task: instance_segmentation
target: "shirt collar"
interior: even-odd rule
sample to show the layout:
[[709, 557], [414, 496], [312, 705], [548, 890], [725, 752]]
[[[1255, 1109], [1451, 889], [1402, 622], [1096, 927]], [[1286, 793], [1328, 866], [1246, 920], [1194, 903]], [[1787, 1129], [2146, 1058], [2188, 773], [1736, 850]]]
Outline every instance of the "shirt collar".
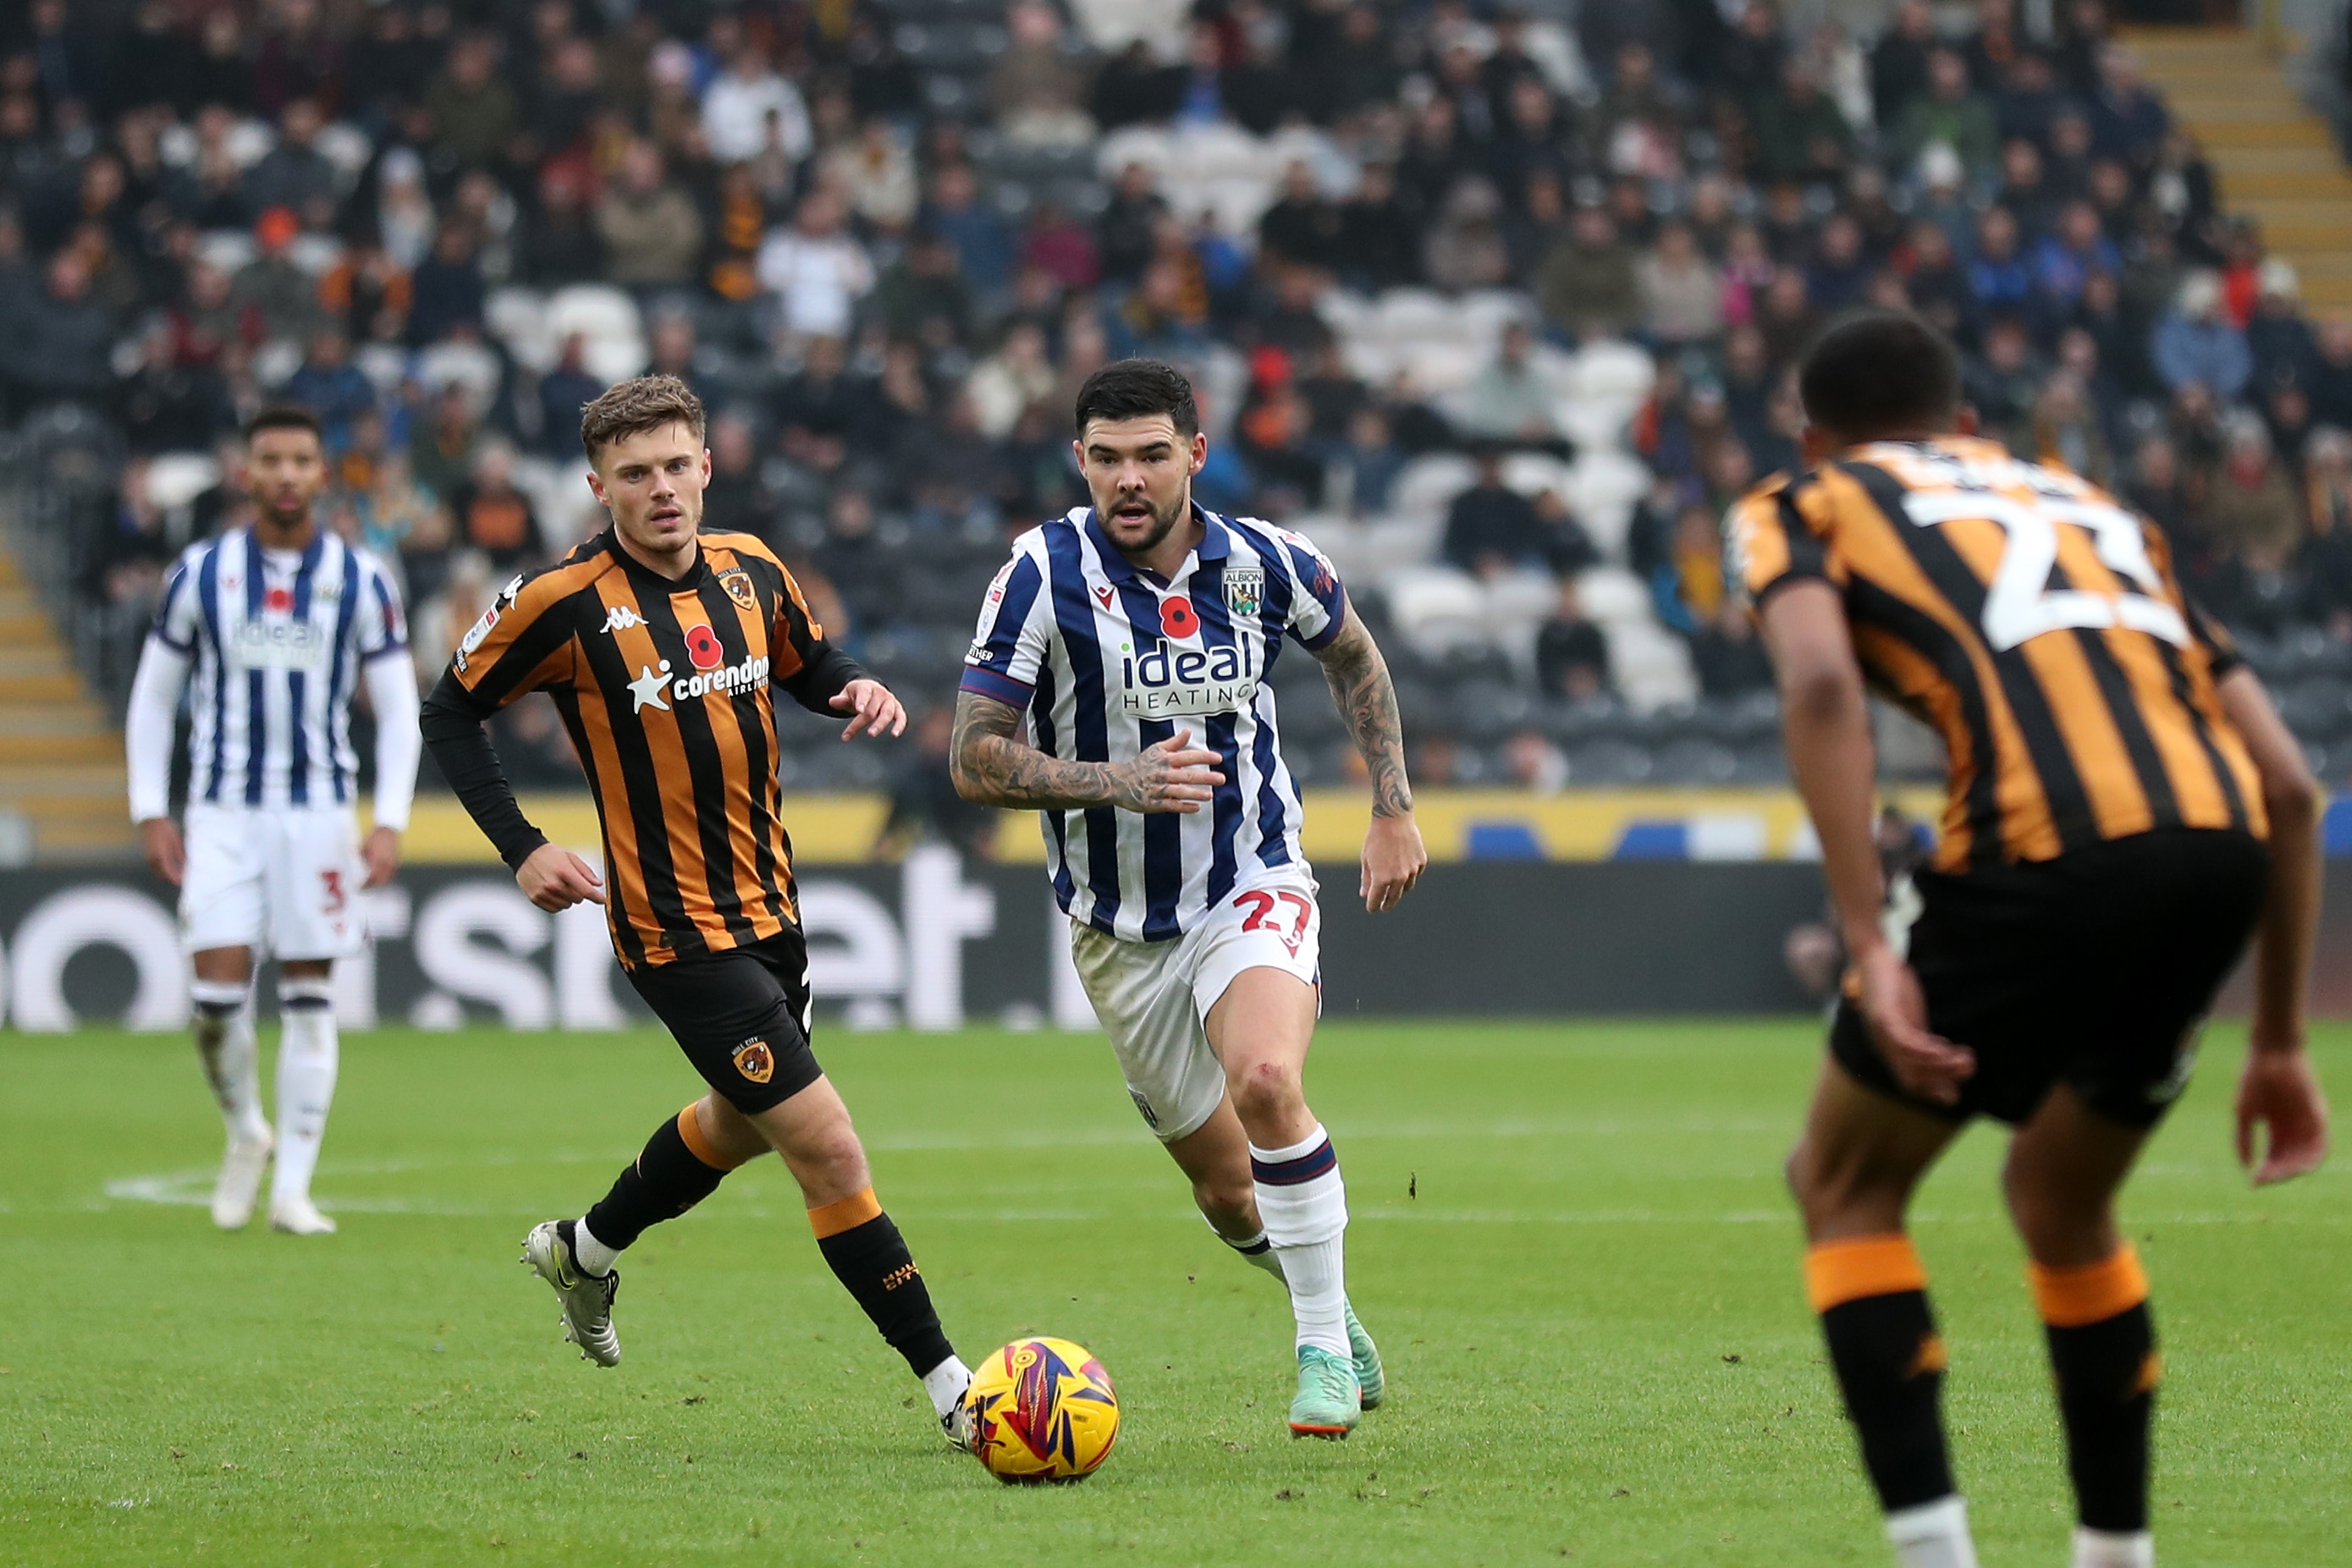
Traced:
[[616, 528], [608, 526], [602, 537], [603, 546], [637, 582], [666, 596], [696, 591], [711, 577], [708, 547], [698, 542], [696, 565], [680, 579], [671, 580], [653, 571], [627, 552], [619, 539]]

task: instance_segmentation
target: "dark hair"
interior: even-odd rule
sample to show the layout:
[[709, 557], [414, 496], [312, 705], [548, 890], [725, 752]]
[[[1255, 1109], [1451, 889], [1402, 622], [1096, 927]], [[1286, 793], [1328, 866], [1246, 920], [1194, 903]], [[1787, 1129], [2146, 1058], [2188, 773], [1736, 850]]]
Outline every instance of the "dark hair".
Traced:
[[1885, 433], [1939, 426], [1949, 419], [1959, 400], [1959, 366], [1953, 346], [1937, 329], [1911, 311], [1873, 308], [1850, 312], [1831, 322], [1804, 355], [1800, 372], [1800, 392], [1809, 421], [1839, 436], [1860, 440]]
[[1199, 416], [1192, 389], [1187, 378], [1171, 365], [1152, 360], [1127, 359], [1104, 365], [1090, 375], [1080, 388], [1075, 405], [1076, 433], [1083, 439], [1089, 422], [1097, 419], [1117, 421], [1161, 414], [1170, 417], [1178, 434], [1189, 441], [1199, 431]]
[[605, 445], [674, 423], [687, 423], [699, 444], [708, 429], [704, 405], [685, 382], [669, 375], [645, 375], [615, 384], [582, 409], [581, 438], [584, 451], [593, 465]]
[[261, 433], [270, 430], [307, 430], [323, 444], [323, 428], [318, 416], [308, 408], [293, 404], [272, 404], [261, 408], [245, 424], [242, 434], [247, 445]]

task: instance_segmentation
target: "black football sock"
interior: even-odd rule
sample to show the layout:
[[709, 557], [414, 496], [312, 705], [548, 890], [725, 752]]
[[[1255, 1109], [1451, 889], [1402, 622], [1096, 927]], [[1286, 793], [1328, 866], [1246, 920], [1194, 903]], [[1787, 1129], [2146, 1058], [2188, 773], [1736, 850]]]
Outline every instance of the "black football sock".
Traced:
[[2102, 1262], [2073, 1269], [2030, 1268], [2031, 1283], [2043, 1321], [2081, 1524], [2089, 1530], [2128, 1534], [2147, 1530], [2152, 1409], [2160, 1371], [2144, 1272], [2127, 1245]]
[[1885, 1511], [1894, 1514], [1953, 1495], [1956, 1490], [1940, 1419], [1939, 1393], [1946, 1360], [1927, 1301], [1925, 1273], [1906, 1237], [1894, 1234], [1837, 1239], [1814, 1246], [1806, 1256], [1807, 1281], [1869, 1476]]
[[941, 1326], [919, 1271], [902, 1236], [869, 1188], [851, 1197], [809, 1211], [809, 1219], [827, 1264], [886, 1339], [919, 1379], [952, 1358], [954, 1354]]
[[585, 1223], [597, 1242], [615, 1252], [625, 1249], [654, 1224], [680, 1217], [716, 1190], [729, 1171], [742, 1162], [728, 1163], [702, 1136], [692, 1104], [674, 1118], [664, 1122], [649, 1139], [635, 1161], [624, 1169], [604, 1197], [587, 1212]]

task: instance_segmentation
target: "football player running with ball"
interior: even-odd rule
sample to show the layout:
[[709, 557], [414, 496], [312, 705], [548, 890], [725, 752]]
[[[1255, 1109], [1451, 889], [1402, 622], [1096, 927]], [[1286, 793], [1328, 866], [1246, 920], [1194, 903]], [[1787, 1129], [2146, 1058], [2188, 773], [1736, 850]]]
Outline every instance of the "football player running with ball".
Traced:
[[1300, 848], [1301, 799], [1280, 752], [1269, 670], [1289, 635], [1318, 660], [1370, 777], [1374, 812], [1362, 855], [1360, 893], [1370, 911], [1385, 912], [1413, 886], [1426, 862], [1408, 786], [1394, 691], [1381, 657], [1325, 558], [1300, 535], [1200, 508], [1190, 489], [1208, 454], [1189, 382], [1167, 364], [1132, 360], [1103, 367], [1079, 391], [1075, 450], [1094, 503], [1024, 534], [990, 589], [961, 685], [950, 768], [967, 800], [1041, 812], [1052, 886], [1072, 923], [1072, 956], [1139, 1111], [1192, 1183], [1195, 1203], [1223, 1241], [1286, 1284], [1297, 1321], [1297, 1391], [1288, 1416], [1295, 1436], [1344, 1437], [1382, 1396], [1381, 1363], [1345, 1294], [1345, 1189], [1330, 1140], [1305, 1101], [1301, 1078], [1319, 1007], [1318, 884]]
[[[811, 988], [776, 771], [778, 686], [808, 711], [847, 721], [841, 736], [898, 734], [906, 716], [893, 695], [823, 636], [792, 576], [755, 537], [698, 530], [710, 469], [702, 403], [676, 378], [649, 375], [614, 386], [583, 411], [592, 488], [613, 525], [550, 569], [510, 583], [466, 638], [424, 707], [424, 737], [457, 795], [537, 906], [554, 913], [588, 901], [606, 904], [614, 950], [632, 985], [672, 1034], [710, 1091], [657, 1126], [642, 1152], [582, 1218], [544, 1221], [526, 1236], [523, 1260], [558, 1293], [565, 1334], [599, 1365], [621, 1359], [611, 1312], [619, 1280], [614, 1260], [652, 1225], [681, 1216], [719, 1187], [727, 1173], [774, 1150], [799, 1185], [824, 1260], [925, 1387], [950, 1437], [969, 1448], [960, 1419], [971, 1375], [950, 1348], [905, 1239], [877, 1201], [861, 1142], [809, 1044]], [[482, 723], [498, 709], [537, 688], [550, 693], [573, 741], [604, 825], [604, 877], [524, 819]]]

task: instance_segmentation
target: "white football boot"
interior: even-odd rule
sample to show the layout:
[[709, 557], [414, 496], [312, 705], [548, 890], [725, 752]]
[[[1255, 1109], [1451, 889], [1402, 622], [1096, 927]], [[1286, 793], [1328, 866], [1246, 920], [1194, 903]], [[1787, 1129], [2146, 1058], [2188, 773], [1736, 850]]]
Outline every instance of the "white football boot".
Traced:
[[583, 1359], [606, 1367], [616, 1365], [622, 1357], [617, 1334], [611, 1322], [611, 1308], [618, 1289], [617, 1268], [600, 1277], [588, 1274], [579, 1267], [554, 1220], [535, 1226], [525, 1239], [521, 1261], [553, 1288], [559, 1298], [563, 1338], [580, 1348]]
[[308, 1196], [273, 1199], [269, 1218], [270, 1228], [279, 1233], [300, 1236], [332, 1234], [338, 1229], [335, 1221], [320, 1212]]
[[254, 1136], [232, 1135], [228, 1142], [211, 1201], [211, 1216], [215, 1226], [226, 1230], [241, 1229], [250, 1221], [257, 1203], [260, 1185], [275, 1145], [274, 1134], [265, 1126]]

